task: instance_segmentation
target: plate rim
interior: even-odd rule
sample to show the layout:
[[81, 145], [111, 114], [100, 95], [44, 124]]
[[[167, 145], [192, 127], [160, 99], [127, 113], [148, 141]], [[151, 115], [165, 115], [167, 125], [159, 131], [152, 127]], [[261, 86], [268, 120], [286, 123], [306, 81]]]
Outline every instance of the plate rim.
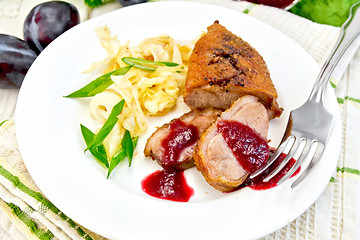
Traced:
[[[238, 14], [242, 14], [240, 12], [223, 7], [218, 6], [209, 4], [194, 2], [191, 3], [187, 2], [177, 1], [179, 2], [160, 2], [144, 3], [146, 4], [159, 5], [157, 4], [165, 5], [172, 4], [170, 5], [184, 4], [188, 5], [192, 4], [194, 6], [206, 6], [212, 8], [221, 8], [225, 10], [226, 11], [231, 11], [234, 13]], [[22, 91], [25, 91], [20, 89], [18, 105], [20, 107], [16, 109], [16, 118], [15, 122], [16, 132], [17, 133], [21, 132], [21, 122], [22, 120], [19, 121], [18, 116], [22, 115], [23, 114], [19, 113], [17, 109], [21, 109], [21, 103], [23, 96]], [[122, 8], [95, 18], [88, 20], [86, 24], [90, 25], [94, 22], [96, 22], [104, 17], [104, 15], [108, 16], [109, 15], [115, 15], [116, 12], [124, 11], [125, 8]], [[271, 28], [284, 36], [289, 40], [298, 45], [297, 43], [278, 30], [269, 25], [262, 23], [264, 25]], [[305, 209], [299, 210], [301, 213], [292, 219], [287, 219], [285, 224], [282, 224], [282, 226], [294, 219], [307, 209], [311, 204]], [[92, 230], [96, 228], [92, 228], [91, 226], [90, 230], [100, 233], [100, 234], [105, 236], [108, 234], [104, 233], [99, 232], [103, 232], [98, 229], [94, 230]], [[20, 153], [23, 148], [23, 147], [25, 143], [24, 143], [19, 139], [19, 145]], [[184, 206], [184, 204], [180, 203], [175, 203], [171, 202], [165, 204], [180, 206]], [[143, 7], [142, 4], [138, 4], [140, 5], [136, 6], [126, 7], [129, 8], [138, 8]], [[318, 195], [320, 196], [320, 195], [323, 191], [325, 189], [326, 185], [324, 185], [323, 188]], [[249, 17], [253, 20], [261, 22], [259, 20], [250, 16]], [[24, 163], [28, 168], [27, 160], [24, 159]], [[198, 205], [198, 203], [190, 203], [191, 206]], [[265, 235], [272, 232], [276, 230], [277, 229], [273, 229], [273, 230], [267, 232]], [[149, 201], [156, 202], [155, 207], [159, 201], [155, 200], [155, 201], [151, 200]], [[261, 232], [260, 236], [255, 236], [258, 237], [265, 236]], [[85, 224], [78, 222], [81, 224], [85, 227], [88, 228]], [[54, 40], [57, 41], [61, 41], [62, 38], [59, 38], [59, 40]], [[46, 49], [45, 49], [44, 52], [51, 51]], [[66, 213], [69, 217], [72, 214]], [[77, 219], [73, 217], [72, 217], [71, 218], [75, 220]], [[25, 79], [25, 87], [27, 83]], [[16, 123], [20, 122], [20, 126]], [[339, 114], [336, 115], [337, 119]], [[41, 186], [38, 187], [42, 190]], [[71, 33], [67, 33], [68, 36]], [[338, 151], [340, 152], [340, 146]], [[117, 237], [115, 236], [109, 236], [112, 237]], [[53, 202], [54, 202], [52, 198], [51, 200]], [[129, 11], [131, 10], [127, 10], [125, 11]], [[31, 175], [32, 177], [32, 173], [30, 173]], [[313, 62], [315, 63], [314, 59]], [[334, 169], [336, 166], [335, 164]], [[304, 52], [306, 52], [305, 49]], [[58, 204], [55, 205], [58, 206]], [[112, 182], [111, 185], [113, 184]], [[44, 194], [45, 196], [45, 191]], [[200, 203], [203, 204], [205, 203]]]

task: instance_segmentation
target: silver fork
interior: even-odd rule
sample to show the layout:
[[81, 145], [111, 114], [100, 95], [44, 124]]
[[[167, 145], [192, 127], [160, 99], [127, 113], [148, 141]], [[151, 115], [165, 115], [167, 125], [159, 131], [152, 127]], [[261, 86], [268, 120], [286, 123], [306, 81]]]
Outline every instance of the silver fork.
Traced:
[[300, 107], [290, 112], [288, 124], [281, 143], [278, 148], [263, 167], [250, 175], [250, 179], [257, 177], [270, 167], [283, 152], [287, 154], [283, 161], [269, 174], [262, 180], [266, 182], [268, 181], [284, 168], [291, 158], [295, 158], [296, 162], [290, 170], [276, 183], [279, 185], [288, 179], [299, 167], [305, 159], [311, 159], [303, 172], [295, 181], [291, 186], [292, 189], [298, 186], [311, 170], [321, 157], [326, 146], [333, 124], [333, 116], [325, 109], [323, 101], [323, 96], [329, 79], [333, 71], [342, 57], [349, 47], [360, 33], [360, 11], [357, 11], [360, 5], [360, 1], [353, 5], [350, 11], [350, 16], [341, 28], [340, 36], [334, 49], [320, 71], [308, 100]]

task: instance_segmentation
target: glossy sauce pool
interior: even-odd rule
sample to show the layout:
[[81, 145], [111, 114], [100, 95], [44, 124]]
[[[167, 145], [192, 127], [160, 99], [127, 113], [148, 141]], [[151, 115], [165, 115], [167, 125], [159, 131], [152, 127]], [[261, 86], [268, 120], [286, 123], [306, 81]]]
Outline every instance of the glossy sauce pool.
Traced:
[[194, 193], [194, 191], [187, 183], [183, 171], [175, 171], [159, 170], [147, 176], [142, 180], [141, 185], [144, 192], [154, 197], [174, 201], [183, 202], [187, 202], [191, 197]]

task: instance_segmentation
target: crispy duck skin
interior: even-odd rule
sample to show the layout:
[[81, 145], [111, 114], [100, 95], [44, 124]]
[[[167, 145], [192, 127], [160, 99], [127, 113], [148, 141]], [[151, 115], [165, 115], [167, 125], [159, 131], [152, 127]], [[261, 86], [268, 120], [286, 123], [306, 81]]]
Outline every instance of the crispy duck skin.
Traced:
[[201, 172], [207, 182], [216, 189], [225, 192], [233, 190], [244, 182], [247, 178], [249, 174], [239, 162], [219, 131], [218, 132], [217, 124], [221, 121], [225, 120], [236, 121], [249, 127], [263, 139], [267, 140], [267, 135], [269, 123], [267, 112], [264, 106], [260, 103], [256, 97], [248, 95], [241, 98], [234, 102], [230, 108], [221, 114], [221, 116], [202, 134], [200, 139], [195, 147], [194, 156], [195, 163], [197, 170]]
[[[162, 144], [163, 141], [172, 131], [170, 126], [172, 122], [176, 121], [178, 119], [173, 119], [169, 124], [165, 124], [156, 130], [147, 141], [144, 151], [145, 156], [149, 156], [165, 169], [169, 169], [184, 170], [190, 168], [194, 166], [193, 151], [196, 143], [192, 144], [193, 145], [187, 147], [182, 150], [178, 160], [174, 163], [169, 163], [165, 161], [164, 154], [165, 149]], [[206, 109], [195, 109], [185, 114], [179, 118], [183, 123], [196, 127], [199, 137], [209, 126], [212, 123], [220, 116], [221, 112], [220, 110], [212, 108], [208, 108]]]
[[188, 71], [184, 93], [184, 101], [191, 109], [200, 108], [212, 107], [224, 110], [230, 107], [231, 104], [240, 97], [246, 95], [255, 95], [259, 100], [268, 110], [269, 119], [279, 117], [282, 111], [276, 100], [277, 96], [276, 90], [273, 84], [266, 64], [261, 55], [246, 42], [239, 37], [229, 31], [216, 20], [214, 24], [208, 27], [208, 32], [201, 37], [196, 43], [190, 59], [190, 63]]

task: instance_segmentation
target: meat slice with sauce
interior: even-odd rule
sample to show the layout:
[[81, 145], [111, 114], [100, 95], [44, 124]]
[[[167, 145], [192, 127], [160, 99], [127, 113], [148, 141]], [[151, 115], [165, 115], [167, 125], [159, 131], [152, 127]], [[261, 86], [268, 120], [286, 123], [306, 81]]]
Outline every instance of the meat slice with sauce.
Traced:
[[267, 143], [267, 135], [269, 123], [267, 112], [264, 106], [260, 103], [256, 97], [248, 95], [236, 100], [229, 109], [222, 113], [220, 117], [203, 133], [194, 150], [194, 158], [196, 167], [202, 174], [208, 183], [216, 189], [223, 191], [230, 191], [241, 185], [247, 178], [250, 173], [255, 171], [267, 162], [269, 151], [269, 147]]
[[240, 97], [246, 95], [251, 95], [256, 96], [263, 105], [267, 108], [270, 119], [280, 116], [282, 110], [278, 105], [277, 100], [277, 92], [270, 77], [269, 71], [265, 62], [260, 54], [246, 42], [239, 37], [229, 31], [216, 20], [214, 24], [208, 27], [208, 32], [201, 37], [196, 43], [190, 59], [190, 63], [188, 71], [184, 93], [184, 101], [191, 109], [211, 107], [218, 108], [224, 110], [230, 107], [231, 104]]
[[145, 156], [150, 156], [160, 164], [164, 169], [171, 170], [184, 170], [194, 166], [193, 153], [194, 148], [200, 136], [220, 115], [221, 111], [213, 108], [208, 108], [206, 109], [196, 109], [189, 112], [177, 119], [172, 120], [169, 124], [165, 124], [156, 130], [147, 141], [144, 151]]

